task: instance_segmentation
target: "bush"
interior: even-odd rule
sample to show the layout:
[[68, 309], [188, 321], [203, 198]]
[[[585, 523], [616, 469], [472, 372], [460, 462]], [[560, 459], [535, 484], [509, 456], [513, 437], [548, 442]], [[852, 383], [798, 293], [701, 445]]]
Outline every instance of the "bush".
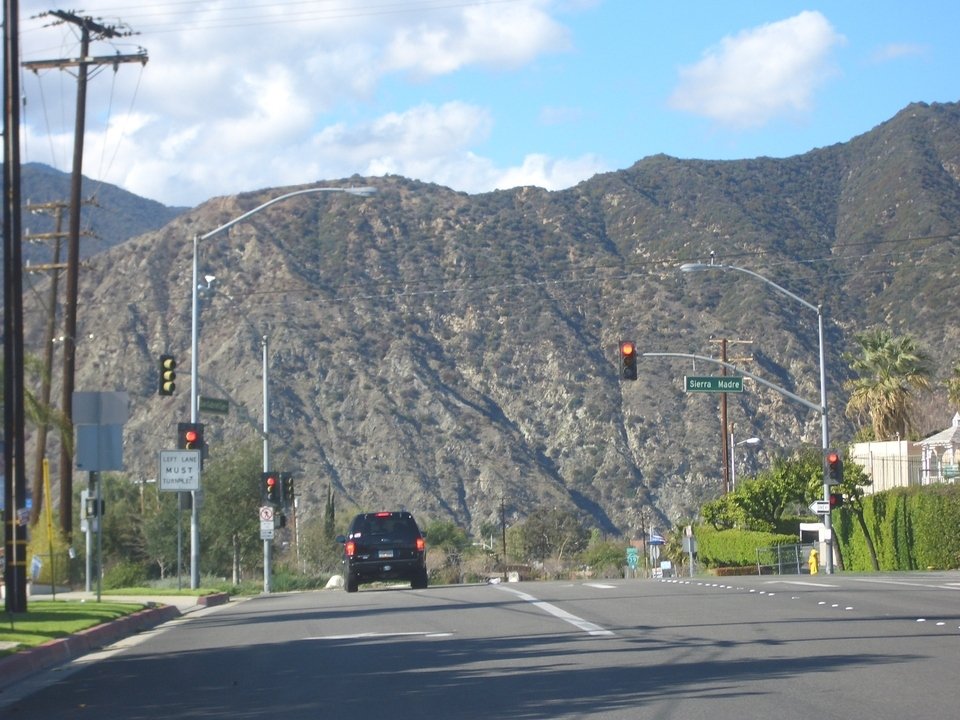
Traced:
[[122, 562], [108, 569], [104, 574], [102, 582], [104, 589], [117, 589], [124, 588], [141, 587], [147, 584], [148, 576], [147, 570], [143, 565], [127, 562]]

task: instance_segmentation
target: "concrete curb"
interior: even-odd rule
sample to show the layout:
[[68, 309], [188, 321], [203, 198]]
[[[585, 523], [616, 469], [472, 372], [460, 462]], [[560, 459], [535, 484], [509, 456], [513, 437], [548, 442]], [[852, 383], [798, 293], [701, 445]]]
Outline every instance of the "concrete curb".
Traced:
[[96, 626], [67, 637], [50, 641], [36, 647], [20, 651], [0, 660], [0, 690], [33, 674], [70, 661], [90, 652], [100, 649], [119, 640], [152, 628], [180, 616], [180, 610], [174, 605], [163, 605], [158, 607], [145, 609], [119, 619]]

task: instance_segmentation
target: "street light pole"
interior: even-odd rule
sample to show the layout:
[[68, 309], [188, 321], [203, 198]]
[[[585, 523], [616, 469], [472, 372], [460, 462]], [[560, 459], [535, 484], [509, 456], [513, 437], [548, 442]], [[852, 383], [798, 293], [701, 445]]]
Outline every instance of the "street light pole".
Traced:
[[[300, 195], [323, 193], [341, 193], [365, 197], [375, 194], [376, 188], [368, 186], [360, 187], [314, 187], [291, 192], [278, 196], [203, 234], [195, 234], [193, 240], [192, 275], [191, 369], [190, 416], [191, 423], [198, 422], [199, 389], [198, 384], [199, 363], [198, 300], [198, 253], [199, 243], [210, 238], [272, 205]], [[192, 491], [191, 526], [191, 589], [199, 589], [199, 557], [200, 553], [198, 491]], [[264, 443], [266, 465], [267, 459], [267, 439]]]
[[[775, 289], [775, 290], [817, 313], [818, 321], [820, 402], [819, 410], [821, 417], [822, 450], [825, 453], [829, 446], [829, 430], [826, 387], [824, 332], [824, 321], [822, 305], [814, 305], [764, 276], [743, 267], [722, 264], [686, 263], [680, 267], [682, 272], [690, 272], [714, 270], [741, 272], [755, 278]], [[830, 513], [823, 515], [826, 535], [826, 553], [825, 570], [827, 574], [833, 574], [833, 540]], [[823, 499], [829, 502], [830, 490], [826, 471], [823, 470]]]
[[735, 448], [741, 445], [747, 444], [752, 445], [760, 443], [760, 437], [752, 437], [738, 442], [734, 442], [734, 435], [731, 431], [730, 436], [731, 460], [730, 467], [731, 488], [732, 492], [736, 490], [735, 480], [736, 470], [736, 465]]

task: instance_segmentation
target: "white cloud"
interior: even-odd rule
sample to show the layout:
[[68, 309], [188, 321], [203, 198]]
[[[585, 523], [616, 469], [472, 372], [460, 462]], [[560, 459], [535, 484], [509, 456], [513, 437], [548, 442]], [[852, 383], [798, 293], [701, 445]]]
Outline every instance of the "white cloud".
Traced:
[[449, 73], [471, 64], [507, 67], [514, 67], [527, 62], [545, 52], [565, 50], [569, 47], [568, 32], [535, 4], [518, 3], [514, 5], [506, 4], [482, 5], [466, 8], [458, 14], [454, 22], [425, 21], [399, 30], [391, 41], [384, 58], [384, 67], [388, 70], [408, 70], [417, 74], [434, 75]]
[[892, 43], [882, 47], [875, 51], [872, 57], [872, 61], [878, 63], [883, 63], [908, 57], [926, 56], [930, 54], [930, 49], [928, 46], [908, 43]]
[[[117, 5], [109, 0], [87, 0], [83, 12], [108, 25], [123, 21], [143, 35], [98, 45], [94, 54], [131, 53], [141, 44], [150, 54], [146, 67], [130, 64], [97, 70], [89, 84], [84, 173], [171, 205], [194, 205], [218, 195], [347, 176], [392, 173], [444, 184], [468, 192], [486, 191], [510, 181], [554, 187], [565, 177], [568, 185], [581, 179], [574, 168], [601, 166], [593, 157], [566, 161], [531, 155], [517, 167], [501, 167], [476, 152], [491, 136], [496, 117], [490, 108], [457, 100], [456, 85], [447, 90], [449, 99], [426, 104], [404, 75], [423, 80], [476, 68], [500, 70], [526, 66], [544, 55], [570, 50], [570, 32], [556, 20], [558, 0], [516, 0], [504, 3], [414, 3], [399, 10], [373, 5], [360, 10], [351, 0], [332, 0], [322, 3], [283, 2], [245, 6], [214, 0], [152, 6], [131, 5], [116, 19]], [[30, 150], [24, 158], [70, 171], [75, 80], [72, 74], [51, 68], [24, 83], [33, 108], [24, 125]], [[22, 40], [25, 59], [68, 57], [77, 50], [77, 35], [69, 23], [52, 26], [42, 19], [28, 22]], [[22, 0], [21, 18], [34, 16], [48, 7], [42, 0]]]
[[833, 72], [829, 59], [830, 50], [845, 40], [819, 12], [805, 11], [789, 19], [760, 26], [722, 39], [719, 45], [709, 49], [698, 63], [680, 69], [680, 83], [668, 101], [672, 107], [716, 120], [722, 124], [739, 128], [760, 127], [776, 117], [808, 112], [812, 104], [815, 91]]

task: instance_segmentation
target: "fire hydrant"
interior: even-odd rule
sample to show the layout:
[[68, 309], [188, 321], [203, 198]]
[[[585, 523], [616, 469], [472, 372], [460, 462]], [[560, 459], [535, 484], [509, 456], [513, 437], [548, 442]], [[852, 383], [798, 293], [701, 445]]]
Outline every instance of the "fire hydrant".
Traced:
[[811, 575], [815, 575], [818, 573], [819, 565], [819, 556], [818, 552], [815, 548], [810, 551], [808, 562], [809, 564], [809, 571]]

